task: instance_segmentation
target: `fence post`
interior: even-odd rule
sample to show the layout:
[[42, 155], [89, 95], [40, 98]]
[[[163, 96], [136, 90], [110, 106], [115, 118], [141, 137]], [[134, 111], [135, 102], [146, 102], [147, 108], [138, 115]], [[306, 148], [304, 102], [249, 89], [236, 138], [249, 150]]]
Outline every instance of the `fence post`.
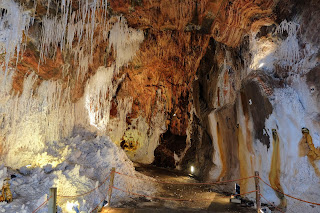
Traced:
[[259, 177], [259, 172], [257, 171], [255, 171], [255, 179], [256, 195], [256, 202], [257, 212], [260, 213], [261, 205], [260, 192]]
[[114, 183], [115, 169], [115, 168], [114, 166], [111, 170], [110, 182], [109, 183], [108, 198], [108, 205], [111, 206], [111, 201], [112, 191]]
[[56, 204], [57, 196], [57, 188], [55, 187], [51, 188], [50, 189], [49, 194], [49, 198], [50, 198], [48, 202], [48, 213], [57, 213], [57, 208]]

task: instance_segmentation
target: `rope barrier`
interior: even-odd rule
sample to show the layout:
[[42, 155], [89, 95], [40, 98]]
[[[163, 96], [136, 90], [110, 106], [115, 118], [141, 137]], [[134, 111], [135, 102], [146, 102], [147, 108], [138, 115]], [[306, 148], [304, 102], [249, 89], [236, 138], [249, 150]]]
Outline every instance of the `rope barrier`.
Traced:
[[103, 182], [93, 189], [89, 191], [82, 194], [72, 196], [58, 195], [57, 196], [57, 197], [66, 198], [72, 198], [84, 196], [89, 194], [102, 186], [108, 179], [112, 173], [111, 171], [108, 176], [107, 176]]
[[38, 211], [43, 207], [44, 207], [44, 206], [52, 197], [53, 196], [50, 197], [38, 207], [31, 213], [34, 213]]
[[277, 208], [274, 204], [269, 201], [261, 194], [259, 195], [265, 200], [277, 210], [281, 212], [282, 213], [284, 213], [281, 209]]
[[[91, 213], [95, 211], [106, 198], [106, 195], [93, 210], [89, 212]], [[108, 190], [109, 192], [111, 188], [109, 188]]]
[[[178, 201], [187, 201], [191, 202], [200, 201], [212, 201], [212, 199], [183, 199], [169, 198], [161, 197], [157, 197], [146, 195], [141, 194], [132, 192], [118, 188], [113, 186], [112, 188], [113, 188], [120, 191], [137, 196], [147, 197], [147, 198], [163, 200]], [[248, 192], [241, 194], [238, 195], [249, 194], [257, 191], [255, 190], [253, 191]]]
[[294, 197], [290, 195], [286, 194], [281, 191], [277, 189], [276, 189], [270, 185], [261, 178], [259, 177], [260, 180], [267, 185], [276, 191], [284, 195], [299, 201], [311, 204], [320, 206], [320, 203], [316, 203], [303, 200], [299, 198]]
[[[58, 195], [57, 196], [57, 197], [68, 198], [72, 198], [84, 196], [91, 193], [92, 192], [99, 188], [108, 180], [110, 176], [113, 172], [110, 172], [103, 182], [93, 189], [89, 191], [79, 195], [70, 196]], [[52, 196], [44, 202], [36, 209], [31, 213], [35, 213], [43, 207], [52, 197]], [[97, 208], [98, 208], [102, 201], [103, 203], [104, 199], [98, 204], [99, 205], [90, 212], [92, 212]]]
[[[206, 183], [191, 183], [173, 182], [169, 182], [152, 179], [148, 181], [165, 184], [184, 185], [213, 185], [217, 184], [233, 182], [245, 180], [253, 178], [259, 178], [262, 182], [270, 187], [276, 191], [284, 195], [299, 201], [311, 204], [320, 206], [320, 203], [311, 202], [300, 199], [284, 193], [281, 191], [273, 187], [261, 178], [262, 177], [256, 176], [252, 176], [248, 177], [239, 179], [222, 181]], [[146, 195], [141, 194], [122, 189], [112, 186], [107, 190], [110, 191], [113, 187], [113, 189], [124, 192], [128, 194], [154, 199], [174, 201], [186, 201], [190, 202], [201, 201], [212, 201], [212, 199], [182, 199], [176, 198], [158, 197]], [[113, 173], [116, 174], [132, 178], [141, 180], [146, 181], [146, 179], [141, 178], [125, 174], [118, 172], [111, 171], [101, 184], [89, 191], [78, 195], [70, 196], [61, 195], [57, 195], [57, 197], [68, 198], [72, 198], [84, 196], [89, 194], [99, 188], [106, 183], [106, 182]], [[283, 213], [283, 211], [267, 200], [263, 195], [259, 193], [261, 197], [265, 200], [277, 210]], [[52, 196], [49, 198], [44, 202], [35, 210], [32, 213], [36, 212], [44, 206], [52, 197]], [[239, 194], [235, 194], [235, 196], [239, 196], [256, 192], [259, 190], [254, 190], [252, 191], [251, 191]], [[105, 199], [106, 197], [99, 202], [99, 203], [91, 212], [95, 211]]]
[[[251, 177], [241, 178], [242, 179], [229, 180], [216, 182], [206, 183], [190, 183], [174, 182], [168, 182], [156, 180], [149, 180], [152, 182], [167, 184], [182, 185], [213, 185], [217, 184], [233, 182], [240, 181], [252, 178], [254, 178], [257, 176], [249, 176]], [[117, 172], [114, 172], [117, 174], [141, 180], [146, 181], [146, 179], [141, 178]]]

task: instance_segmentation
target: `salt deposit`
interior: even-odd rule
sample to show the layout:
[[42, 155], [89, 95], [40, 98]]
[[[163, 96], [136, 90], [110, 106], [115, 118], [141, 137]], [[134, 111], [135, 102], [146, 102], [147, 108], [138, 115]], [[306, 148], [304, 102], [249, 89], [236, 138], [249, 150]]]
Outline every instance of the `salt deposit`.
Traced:
[[[103, 182], [110, 172], [112, 167], [115, 167], [118, 172], [132, 176], [136, 176], [147, 180], [148, 178], [135, 171], [133, 164], [127, 157], [125, 153], [106, 137], [100, 137], [83, 130], [77, 130], [73, 137], [56, 142], [47, 142], [43, 151], [53, 158], [61, 162], [49, 172], [46, 171], [50, 162], [43, 162], [43, 168], [39, 167], [30, 167], [30, 174], [22, 174], [16, 170], [12, 170], [2, 165], [0, 171], [0, 180], [10, 175], [14, 175], [10, 182], [13, 195], [13, 202], [8, 204], [4, 203], [0, 203], [0, 212], [10, 212], [29, 213], [34, 210], [47, 199], [50, 187], [57, 187], [59, 212], [74, 212], [68, 211], [67, 202], [78, 203], [80, 211], [89, 212], [100, 203], [100, 201], [106, 198], [106, 193], [108, 190], [108, 182], [100, 187], [96, 190], [88, 195], [74, 198], [62, 198], [58, 195], [71, 196], [81, 194], [86, 192], [96, 187]], [[114, 183], [116, 187], [138, 193], [149, 195], [154, 192], [153, 186], [149, 182], [118, 175], [116, 175]], [[124, 192], [113, 190], [112, 199], [113, 206], [122, 201], [127, 200], [131, 197]], [[48, 212], [47, 205], [37, 212]]]

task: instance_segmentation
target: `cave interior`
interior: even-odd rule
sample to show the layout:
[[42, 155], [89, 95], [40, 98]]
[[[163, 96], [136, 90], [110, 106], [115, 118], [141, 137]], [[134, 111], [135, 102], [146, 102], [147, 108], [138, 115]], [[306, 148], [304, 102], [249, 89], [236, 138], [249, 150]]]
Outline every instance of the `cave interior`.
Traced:
[[[140, 192], [136, 187], [146, 188], [148, 197], [160, 193], [155, 185], [140, 180], [151, 174], [140, 174], [138, 170], [174, 173], [202, 183], [240, 179], [255, 176], [256, 170], [266, 183], [260, 186], [261, 193], [277, 208], [284, 212], [320, 212], [320, 50], [320, 0], [138, 0], [0, 0], [0, 189], [8, 181], [14, 201], [1, 205], [1, 198], [5, 199], [5, 189], [0, 190], [0, 211], [5, 212], [30, 212], [47, 199], [48, 188], [58, 187], [58, 195], [73, 195], [82, 193], [102, 183], [113, 166], [120, 173], [140, 178], [136, 180], [116, 176], [115, 185], [136, 193]], [[57, 202], [60, 212], [75, 212], [70, 205], [76, 205], [84, 212], [90, 212], [105, 193], [102, 189], [97, 189], [94, 196], [69, 200], [60, 197]], [[237, 181], [243, 192], [255, 190], [255, 183], [253, 179]], [[114, 204], [130, 199], [126, 193], [115, 190]], [[233, 193], [233, 185], [227, 184], [219, 188], [220, 192]], [[312, 203], [307, 204], [283, 195], [289, 194]], [[255, 202], [256, 194], [243, 195], [249, 201]], [[38, 212], [48, 212], [46, 206]]]

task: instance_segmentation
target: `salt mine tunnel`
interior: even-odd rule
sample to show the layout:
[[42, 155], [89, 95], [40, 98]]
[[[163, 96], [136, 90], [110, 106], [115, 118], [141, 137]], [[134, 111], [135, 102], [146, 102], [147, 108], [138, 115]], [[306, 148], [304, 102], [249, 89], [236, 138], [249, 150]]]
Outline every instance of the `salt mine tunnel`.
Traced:
[[0, 0], [0, 212], [16, 213], [61, 212], [266, 212], [320, 213], [320, 0], [314, 0]]

